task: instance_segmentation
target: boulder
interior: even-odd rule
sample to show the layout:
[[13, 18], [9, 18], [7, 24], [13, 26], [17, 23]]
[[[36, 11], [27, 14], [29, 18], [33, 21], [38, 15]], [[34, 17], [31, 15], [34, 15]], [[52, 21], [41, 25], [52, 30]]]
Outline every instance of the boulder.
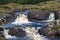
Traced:
[[36, 21], [47, 20], [49, 15], [48, 12], [48, 11], [43, 10], [45, 11], [39, 10], [30, 10], [28, 14], [28, 16], [27, 16], [29, 21]]
[[7, 20], [5, 21], [7, 22], [12, 21], [16, 18], [15, 13], [16, 12], [9, 12], [11, 13], [6, 13], [3, 17], [3, 19]]
[[10, 33], [8, 34], [14, 36], [18, 37], [22, 37], [26, 36], [26, 32], [22, 29], [18, 27], [12, 27], [14, 28], [10, 28], [8, 33]]
[[16, 17], [15, 11], [11, 11], [13, 12], [6, 12], [1, 14], [0, 17], [1, 20], [0, 21], [4, 22], [2, 23], [11, 22], [15, 20], [17, 16]]
[[57, 30], [54, 29], [50, 27], [45, 27], [43, 28], [38, 30], [39, 34], [41, 34], [45, 36], [55, 36], [57, 34]]

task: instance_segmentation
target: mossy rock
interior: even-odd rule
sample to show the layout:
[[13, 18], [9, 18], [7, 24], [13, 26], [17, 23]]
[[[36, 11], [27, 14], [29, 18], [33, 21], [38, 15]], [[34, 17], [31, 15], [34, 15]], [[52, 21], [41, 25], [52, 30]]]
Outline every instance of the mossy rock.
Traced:
[[60, 26], [53, 26], [53, 29], [58, 30], [60, 27]]

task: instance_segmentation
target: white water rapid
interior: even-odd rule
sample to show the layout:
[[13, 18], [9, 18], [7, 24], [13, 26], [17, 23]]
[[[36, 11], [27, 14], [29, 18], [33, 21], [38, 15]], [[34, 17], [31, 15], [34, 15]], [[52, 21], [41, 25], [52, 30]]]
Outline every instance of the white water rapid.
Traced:
[[18, 38], [14, 36], [12, 36], [8, 34], [8, 30], [4, 29], [4, 35], [6, 39], [11, 40], [16, 40], [14, 39], [19, 40], [47, 40], [49, 39], [45, 37], [47, 36], [43, 36], [39, 34], [37, 29], [34, 28], [36, 27], [29, 28], [31, 27], [24, 27], [26, 28], [21, 28], [28, 34], [26, 36]]
[[19, 25], [27, 23], [31, 23], [33, 22], [29, 22], [27, 18], [27, 14], [29, 11], [28, 9], [28, 11], [20, 13], [19, 16], [18, 15], [16, 19], [13, 23], [12, 21], [12, 24], [18, 24]]
[[33, 27], [32, 28], [28, 27], [27, 26], [24, 30], [26, 31], [27, 35], [28, 38], [29, 36], [30, 40], [48, 40], [45, 36], [39, 35], [38, 30]]
[[53, 20], [51, 21], [55, 20], [55, 14], [54, 13], [50, 13], [49, 20]]
[[21, 24], [26, 23], [30, 23], [28, 20], [26, 15], [25, 14], [21, 14], [16, 18], [15, 22], [11, 23], [14, 24]]

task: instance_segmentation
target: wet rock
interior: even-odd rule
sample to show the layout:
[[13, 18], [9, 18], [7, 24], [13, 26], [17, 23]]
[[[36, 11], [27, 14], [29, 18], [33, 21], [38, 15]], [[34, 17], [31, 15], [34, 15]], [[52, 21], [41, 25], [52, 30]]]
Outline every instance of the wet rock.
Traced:
[[7, 12], [3, 13], [3, 15], [0, 19], [1, 19], [0, 22], [4, 23], [9, 22], [11, 22], [15, 20], [17, 16], [16, 17], [15, 11], [11, 12]]
[[47, 11], [37, 10], [30, 10], [28, 14], [28, 16], [27, 16], [29, 21], [37, 21], [44, 20], [48, 19], [49, 14], [47, 14], [48, 12]]
[[60, 37], [60, 27], [58, 30], [58, 34]]
[[50, 27], [44, 27], [46, 28], [39, 29], [39, 31], [38, 32], [43, 35], [48, 36], [55, 36], [57, 34], [57, 30]]
[[0, 31], [4, 31], [5, 30], [1, 27], [0, 26]]
[[60, 37], [55, 36], [53, 37], [48, 37], [49, 40], [60, 40]]
[[9, 12], [11, 13], [6, 13], [3, 18], [7, 21], [5, 22], [8, 22], [14, 20], [15, 16], [16, 17], [14, 13], [16, 12]]
[[26, 32], [22, 29], [18, 27], [12, 27], [14, 28], [10, 28], [9, 31], [9, 35], [15, 36], [18, 37], [22, 37], [26, 36]]
[[6, 38], [4, 36], [3, 31], [0, 31], [0, 40], [6, 40]]
[[58, 19], [60, 19], [60, 11], [56, 11], [53, 13], [55, 13], [55, 17], [56, 21]]

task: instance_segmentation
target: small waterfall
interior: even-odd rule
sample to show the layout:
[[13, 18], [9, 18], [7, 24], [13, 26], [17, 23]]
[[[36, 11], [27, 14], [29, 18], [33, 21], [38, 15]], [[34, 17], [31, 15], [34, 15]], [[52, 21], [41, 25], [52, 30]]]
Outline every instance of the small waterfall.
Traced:
[[28, 22], [27, 16], [23, 15], [25, 14], [20, 14], [16, 19], [15, 21], [16, 23], [21, 22], [19, 23], [24, 23]]
[[50, 13], [49, 20], [53, 20], [51, 21], [55, 20], [55, 14], [54, 13]]
[[50, 13], [50, 14], [49, 18], [48, 23], [49, 21], [48, 26], [53, 27], [54, 25], [55, 18], [55, 14], [54, 13]]
[[[24, 39], [24, 40], [49, 40], [45, 36], [39, 35], [38, 30], [39, 28], [38, 29], [35, 29], [35, 27], [32, 27], [30, 28], [30, 27], [26, 27], [26, 28], [24, 28], [22, 27], [23, 30], [28, 34], [26, 36], [25, 39], [24, 38], [21, 38], [20, 40]], [[32, 23], [30, 21], [28, 21], [28, 19], [27, 19], [27, 15], [26, 15], [28, 13], [28, 11], [27, 12], [20, 13], [19, 16], [17, 16], [16, 20], [10, 24], [3, 25], [2, 27], [5, 27], [5, 26], [8, 27], [8, 26], [11, 27], [12, 26], [13, 27], [14, 26], [13, 24], [17, 25], [18, 24], [19, 25], [19, 24], [24, 24], [24, 23]], [[8, 34], [8, 30], [4, 29], [4, 35], [6, 39], [9, 39], [9, 38], [17, 38], [15, 36], [12, 36]], [[51, 12], [50, 16], [49, 16], [49, 20], [53, 20], [54, 16]], [[39, 25], [42, 25], [39, 23]], [[52, 18], [50, 18], [52, 16]], [[25, 14], [24, 13], [25, 13]], [[13, 25], [13, 26], [12, 25]]]
[[16, 19], [14, 23], [13, 21], [12, 24], [21, 24], [26, 23], [30, 23], [27, 18], [27, 15], [28, 11], [25, 12], [20, 14], [19, 15]]

